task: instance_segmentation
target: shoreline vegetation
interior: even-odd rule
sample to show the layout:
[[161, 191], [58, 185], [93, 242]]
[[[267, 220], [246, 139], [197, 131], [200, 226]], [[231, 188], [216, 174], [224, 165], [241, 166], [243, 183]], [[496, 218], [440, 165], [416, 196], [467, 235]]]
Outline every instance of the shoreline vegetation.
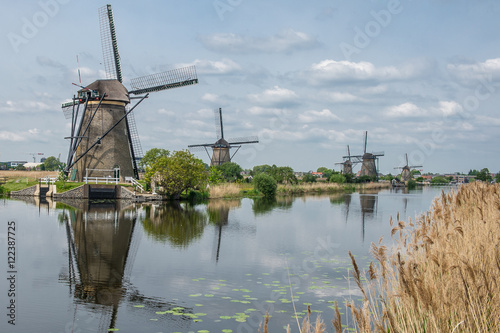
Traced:
[[[367, 271], [361, 272], [351, 253], [353, 279], [363, 296], [363, 301], [344, 300], [354, 320], [354, 329], [359, 332], [454, 332], [500, 332], [500, 283], [496, 280], [500, 273], [500, 184], [491, 185], [475, 182], [461, 187], [448, 194], [443, 193], [434, 200], [431, 209], [414, 220], [400, 221], [398, 217], [390, 220], [393, 245], [390, 250], [386, 245], [372, 243], [371, 252], [374, 260]], [[321, 318], [307, 318], [303, 320], [301, 332], [328, 332], [327, 327]], [[341, 322], [340, 309], [337, 304], [332, 323], [336, 333], [344, 332], [349, 329]], [[267, 317], [263, 332], [267, 331]]]
[[[313, 182], [315, 183], [281, 184], [277, 185], [276, 195], [280, 196], [310, 194], [323, 194], [343, 192], [349, 192], [387, 188], [391, 187], [390, 182], [356, 183], [347, 183]], [[221, 199], [226, 198], [231, 199], [249, 197], [259, 197], [264, 195], [256, 190], [253, 184], [244, 182], [232, 183], [224, 183], [208, 186], [207, 193], [201, 193], [201, 197], [209, 199]], [[23, 189], [38, 184], [38, 178], [45, 177], [57, 177], [60, 173], [52, 171], [9, 171], [7, 172], [0, 172], [0, 178], [4, 177], [8, 177], [7, 181], [3, 186], [6, 193]], [[82, 185], [82, 183], [56, 181], [58, 193], [63, 192]], [[123, 186], [133, 186], [130, 184], [119, 184]]]

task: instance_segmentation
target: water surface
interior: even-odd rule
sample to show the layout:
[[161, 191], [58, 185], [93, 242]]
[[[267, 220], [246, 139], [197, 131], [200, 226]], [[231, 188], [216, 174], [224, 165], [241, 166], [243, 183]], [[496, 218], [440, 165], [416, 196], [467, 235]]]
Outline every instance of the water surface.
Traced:
[[[368, 266], [370, 244], [382, 238], [390, 245], [390, 217], [399, 213], [400, 219], [418, 216], [429, 208], [434, 197], [447, 188], [426, 187], [409, 192], [385, 190], [379, 192], [279, 198], [272, 202], [252, 199], [211, 201], [207, 204], [135, 204], [123, 201], [103, 202], [74, 201], [53, 203], [4, 199], [0, 202], [1, 229], [0, 242], [2, 248], [7, 249], [8, 222], [14, 221], [16, 227], [15, 326], [8, 324], [10, 278], [7, 254], [4, 249], [0, 262], [5, 277], [0, 280], [0, 300], [3, 311], [0, 332], [107, 332], [113, 329], [123, 332], [256, 332], [266, 312], [271, 315], [270, 332], [280, 332], [289, 324], [294, 332], [298, 332], [296, 315], [300, 323], [309, 305], [314, 319], [320, 313], [330, 332], [334, 301], [341, 303], [346, 299], [359, 299], [360, 295], [349, 278], [350, 262], [347, 252], [352, 251], [362, 267]], [[344, 322], [351, 319], [344, 315]]]

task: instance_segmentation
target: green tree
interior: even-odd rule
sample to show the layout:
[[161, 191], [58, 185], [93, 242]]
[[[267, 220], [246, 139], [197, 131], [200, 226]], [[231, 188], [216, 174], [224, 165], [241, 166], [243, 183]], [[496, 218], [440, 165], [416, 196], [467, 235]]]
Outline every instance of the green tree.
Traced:
[[208, 173], [203, 162], [188, 151], [183, 150], [181, 151], [176, 151], [169, 156], [163, 156], [159, 158], [150, 166], [146, 167], [146, 179], [152, 180], [154, 178], [157, 180], [157, 184], [162, 188], [164, 193], [173, 199], [178, 200], [183, 192], [192, 189], [202, 189], [207, 183]]
[[498, 172], [495, 177], [495, 181], [496, 183], [500, 183], [500, 172]]
[[43, 165], [46, 171], [56, 171], [61, 169], [61, 165], [57, 158], [53, 156], [49, 156], [44, 162]]
[[302, 179], [302, 182], [305, 182], [309, 183], [316, 182], [316, 177], [313, 175], [309, 173], [307, 174], [305, 174]]
[[212, 185], [220, 184], [221, 183], [225, 181], [224, 175], [223, 174], [220, 169], [216, 166], [211, 166], [208, 170], [208, 183]]
[[473, 171], [471, 168], [468, 174], [470, 176], [475, 176], [479, 173], [478, 172], [475, 168]]
[[329, 181], [330, 182], [334, 183], [338, 183], [341, 184], [346, 182], [346, 177], [343, 175], [339, 173], [338, 174], [334, 174], [330, 176]]
[[264, 173], [270, 170], [272, 167], [266, 164], [263, 165], [255, 166], [254, 166], [252, 170], [251, 175], [254, 176], [258, 175], [260, 173]]
[[253, 181], [257, 190], [264, 194], [265, 197], [274, 197], [276, 193], [277, 187], [277, 183], [275, 179], [271, 176], [267, 174], [263, 173], [260, 173], [253, 178]]
[[148, 166], [151, 167], [159, 158], [163, 157], [167, 157], [171, 154], [168, 150], [159, 148], [152, 148], [145, 153], [143, 157], [140, 161], [138, 166], [146, 171]]
[[231, 162], [227, 162], [217, 167], [221, 172], [226, 181], [230, 182], [234, 182], [235, 181], [243, 178], [241, 175], [242, 169], [237, 163]]
[[449, 181], [446, 177], [440, 176], [436, 176], [432, 178], [431, 182], [432, 184], [436, 184], [449, 183]]
[[486, 182], [490, 182], [492, 181], [492, 177], [491, 176], [488, 168], [482, 168], [476, 175], [476, 179], [479, 180]]

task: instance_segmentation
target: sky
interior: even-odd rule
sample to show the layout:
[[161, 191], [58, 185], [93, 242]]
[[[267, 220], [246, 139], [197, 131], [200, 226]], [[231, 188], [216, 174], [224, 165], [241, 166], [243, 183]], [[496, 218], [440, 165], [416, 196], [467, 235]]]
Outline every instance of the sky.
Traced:
[[[291, 167], [296, 171], [315, 171], [318, 167], [339, 168], [349, 144], [352, 155], [363, 154], [364, 131], [368, 133], [367, 152], [385, 152], [379, 161], [380, 172], [396, 174], [407, 153], [410, 165], [422, 165], [423, 172], [444, 173], [486, 168], [493, 172], [500, 172], [500, 117], [497, 109], [500, 99], [500, 2], [491, 0], [362, 0], [345, 1], [327, 0], [295, 1], [289, 0], [126, 1], [112, 3], [125, 87], [130, 88], [130, 79], [195, 64], [199, 81], [197, 85], [153, 93], [134, 111], [143, 150], [162, 148], [172, 151], [186, 149], [188, 145], [216, 142], [214, 110], [222, 107], [225, 139], [259, 136], [260, 143], [241, 147], [232, 160], [245, 168], [265, 164]], [[98, 10], [106, 1], [28, 0], [4, 2], [1, 13], [0, 112], [0, 161], [24, 160], [33, 161], [33, 153], [66, 158], [69, 147], [70, 122], [64, 116], [60, 106], [76, 93], [80, 69], [82, 86], [105, 77], [99, 30]], [[205, 152], [194, 152], [207, 164], [210, 160]]]

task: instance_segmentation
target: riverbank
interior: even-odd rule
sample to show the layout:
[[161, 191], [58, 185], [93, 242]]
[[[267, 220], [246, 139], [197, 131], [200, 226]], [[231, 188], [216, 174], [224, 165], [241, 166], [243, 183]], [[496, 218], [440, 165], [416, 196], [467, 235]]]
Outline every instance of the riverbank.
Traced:
[[[413, 220], [403, 221], [390, 221], [395, 245], [391, 250], [384, 245], [372, 243], [371, 253], [376, 263], [372, 263], [367, 272], [360, 272], [355, 260], [352, 255], [353, 279], [363, 297], [362, 302], [346, 299], [346, 305], [350, 310], [355, 321], [355, 329], [360, 332], [500, 332], [500, 285], [497, 281], [500, 270], [500, 186], [477, 183], [461, 186], [457, 191], [437, 197], [429, 211]], [[344, 331], [338, 306], [333, 321], [336, 333]], [[310, 320], [305, 327], [315, 327], [315, 332], [325, 332], [325, 324]]]

